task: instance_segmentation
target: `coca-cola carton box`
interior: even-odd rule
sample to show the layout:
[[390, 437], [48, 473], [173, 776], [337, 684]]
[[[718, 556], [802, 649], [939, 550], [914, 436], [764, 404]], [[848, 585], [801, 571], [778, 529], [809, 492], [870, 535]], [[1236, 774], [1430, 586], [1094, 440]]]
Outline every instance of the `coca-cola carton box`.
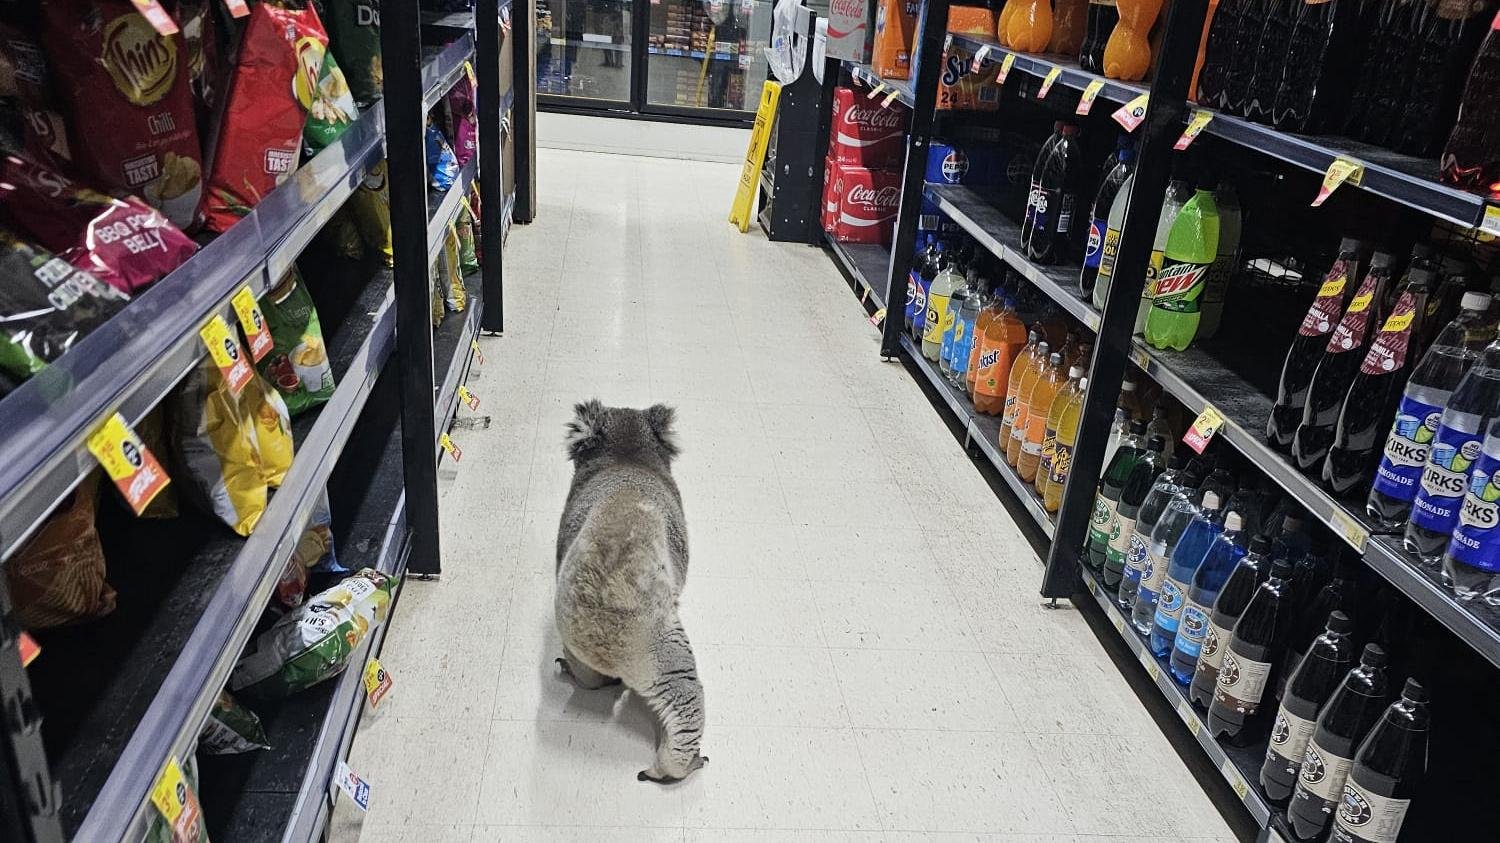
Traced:
[[871, 7], [870, 0], [829, 0], [826, 55], [830, 57], [861, 63], [870, 63], [870, 31]]
[[890, 244], [900, 199], [900, 173], [839, 164], [834, 164], [834, 188], [838, 201], [836, 217], [833, 222], [832, 235], [838, 242]]
[[835, 163], [877, 169], [899, 166], [904, 149], [904, 136], [907, 124], [908, 109], [894, 102], [888, 107], [883, 106], [880, 100], [872, 100], [847, 87], [840, 87], [835, 89], [830, 154]]

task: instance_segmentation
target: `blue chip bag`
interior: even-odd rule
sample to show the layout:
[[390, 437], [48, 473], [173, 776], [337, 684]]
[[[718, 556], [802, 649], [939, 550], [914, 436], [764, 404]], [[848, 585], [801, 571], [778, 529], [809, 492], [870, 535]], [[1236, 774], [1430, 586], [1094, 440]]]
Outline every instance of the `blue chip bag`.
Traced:
[[430, 185], [432, 189], [444, 192], [451, 188], [458, 174], [458, 166], [454, 153], [439, 129], [435, 126], [429, 123], [426, 129], [425, 142], [427, 163], [430, 173]]

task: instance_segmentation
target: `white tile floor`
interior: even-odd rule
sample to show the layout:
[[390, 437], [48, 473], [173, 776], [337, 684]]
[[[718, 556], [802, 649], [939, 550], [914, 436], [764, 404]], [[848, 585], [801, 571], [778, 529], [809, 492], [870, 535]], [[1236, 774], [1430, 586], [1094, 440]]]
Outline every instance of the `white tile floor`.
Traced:
[[[443, 581], [408, 583], [384, 650], [395, 691], [360, 731], [350, 764], [372, 782], [372, 806], [360, 823], [341, 812], [335, 840], [444, 841], [1033, 841], [1234, 839], [1075, 611], [1040, 608], [1039, 561], [906, 371], [878, 360], [876, 334], [823, 252], [740, 233], [725, 222], [737, 167], [543, 149], [539, 154], [539, 210], [535, 224], [517, 228], [507, 249], [507, 335], [483, 341], [487, 362], [471, 382], [493, 425], [457, 436], [466, 456], [445, 498]], [[557, 676], [552, 611], [554, 536], [570, 474], [560, 443], [573, 402], [596, 396], [612, 404], [677, 404], [684, 452], [677, 469], [692, 536], [692, 569], [681, 610], [706, 684], [710, 765], [681, 785], [665, 788], [635, 781], [652, 754], [652, 724], [639, 702], [614, 691], [582, 692]]]

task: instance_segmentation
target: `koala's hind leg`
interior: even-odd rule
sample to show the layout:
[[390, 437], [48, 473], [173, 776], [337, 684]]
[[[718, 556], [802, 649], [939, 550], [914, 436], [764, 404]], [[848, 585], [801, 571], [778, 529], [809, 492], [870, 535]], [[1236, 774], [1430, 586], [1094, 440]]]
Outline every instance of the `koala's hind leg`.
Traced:
[[[628, 686], [641, 696], [657, 716], [659, 723], [656, 764], [638, 774], [638, 780], [665, 783], [683, 779], [709, 760], [699, 753], [705, 724], [704, 693], [689, 640], [675, 614], [652, 646], [646, 676], [626, 678]], [[628, 681], [633, 678], [641, 679], [638, 683]]]
[[594, 690], [621, 683], [621, 679], [605, 675], [591, 668], [564, 646], [564, 657], [555, 659], [563, 674], [567, 676], [580, 687], [586, 690]]

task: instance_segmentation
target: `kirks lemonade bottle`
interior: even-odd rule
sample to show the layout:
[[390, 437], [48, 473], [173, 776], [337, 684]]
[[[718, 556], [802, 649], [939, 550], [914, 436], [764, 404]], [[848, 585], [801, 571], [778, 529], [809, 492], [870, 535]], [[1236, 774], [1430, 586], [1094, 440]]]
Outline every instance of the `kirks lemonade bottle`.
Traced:
[[1442, 561], [1442, 578], [1461, 600], [1482, 600], [1490, 606], [1500, 606], [1500, 502], [1500, 440], [1500, 418], [1489, 425], [1480, 458], [1469, 476], [1467, 492], [1461, 505], [1457, 525]]
[[1165, 251], [1165, 261], [1155, 280], [1151, 308], [1145, 327], [1146, 342], [1159, 349], [1185, 350], [1196, 334], [1200, 318], [1200, 299], [1204, 289], [1207, 269], [1215, 260], [1218, 248], [1219, 222], [1216, 204], [1211, 191], [1199, 189], [1176, 216], [1169, 233]]

